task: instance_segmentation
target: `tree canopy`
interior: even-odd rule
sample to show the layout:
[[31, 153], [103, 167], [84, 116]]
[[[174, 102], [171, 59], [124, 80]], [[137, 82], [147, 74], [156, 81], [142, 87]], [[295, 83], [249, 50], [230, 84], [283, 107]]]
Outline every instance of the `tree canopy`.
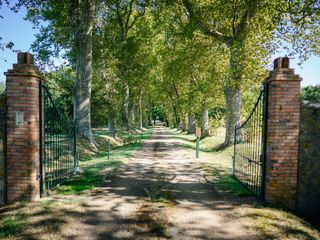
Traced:
[[28, 11], [27, 18], [40, 30], [32, 47], [38, 61], [43, 66], [50, 66], [54, 57], [63, 57], [67, 63], [47, 73], [50, 85], [67, 114], [78, 123], [79, 134], [94, 142], [90, 126], [107, 126], [115, 134], [118, 128], [131, 129], [140, 128], [150, 124], [156, 119], [163, 121], [168, 125], [193, 133], [195, 125], [202, 126], [204, 134], [209, 134], [210, 127], [226, 127], [225, 146], [232, 143], [234, 125], [247, 115], [259, 91], [260, 85], [267, 74], [267, 65], [271, 55], [284, 41], [292, 44], [292, 54], [299, 54], [305, 60], [310, 53], [319, 54], [319, 2], [314, 0], [273, 1], [267, 0], [194, 0], [165, 1], [161, 0], [94, 0], [58, 1], [20, 0], [12, 8], [16, 10], [23, 5]]

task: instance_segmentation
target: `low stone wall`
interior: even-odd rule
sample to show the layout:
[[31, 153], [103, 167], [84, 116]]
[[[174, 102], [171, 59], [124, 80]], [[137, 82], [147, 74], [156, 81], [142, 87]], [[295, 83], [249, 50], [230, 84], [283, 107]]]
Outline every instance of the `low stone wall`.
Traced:
[[316, 104], [312, 104], [304, 101], [302, 104], [300, 132], [300, 145], [299, 164], [298, 179], [297, 210], [299, 213], [311, 218], [320, 224], [320, 103]]

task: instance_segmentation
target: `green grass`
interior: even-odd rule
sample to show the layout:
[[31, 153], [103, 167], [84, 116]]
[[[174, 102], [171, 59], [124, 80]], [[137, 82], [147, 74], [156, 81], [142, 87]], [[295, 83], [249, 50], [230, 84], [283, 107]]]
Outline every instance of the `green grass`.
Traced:
[[[242, 196], [249, 196], [253, 194], [243, 186], [238, 180], [234, 179], [231, 173], [232, 171], [232, 162], [231, 162], [233, 151], [233, 146], [226, 148], [222, 150], [215, 150], [215, 147], [223, 143], [224, 138], [219, 136], [212, 136], [201, 139], [200, 144], [200, 159], [204, 159], [207, 161], [198, 164], [203, 168], [205, 173], [205, 177], [208, 182], [218, 191], [229, 195]], [[175, 139], [179, 142], [183, 148], [187, 149], [190, 153], [195, 155], [195, 141], [196, 139], [194, 135], [188, 135], [184, 133], [179, 133], [173, 130], [169, 131]]]
[[235, 212], [237, 218], [241, 219], [241, 221], [245, 223], [245, 226], [259, 233], [260, 239], [288, 239], [311, 240], [320, 240], [320, 233], [315, 227], [291, 213], [283, 210], [279, 208], [262, 206], [260, 205], [254, 205], [252, 206], [243, 206], [236, 209]]
[[26, 221], [26, 215], [20, 213], [13, 216], [11, 215], [2, 217], [4, 218], [2, 220], [1, 218], [0, 231], [0, 238], [8, 237], [19, 234], [22, 230]]
[[[123, 134], [123, 139], [124, 145], [120, 146], [116, 146], [112, 147], [111, 152], [111, 156], [109, 160], [107, 151], [101, 151], [92, 156], [88, 156], [83, 159], [83, 161], [80, 160], [80, 168], [83, 172], [68, 180], [64, 182], [53, 191], [58, 194], [69, 195], [77, 195], [85, 193], [90, 190], [96, 187], [100, 186], [112, 175], [122, 166], [123, 160], [129, 157], [136, 151], [142, 147], [144, 141], [150, 137], [152, 133], [151, 129], [144, 132], [133, 134]], [[99, 135], [106, 134], [100, 132]]]

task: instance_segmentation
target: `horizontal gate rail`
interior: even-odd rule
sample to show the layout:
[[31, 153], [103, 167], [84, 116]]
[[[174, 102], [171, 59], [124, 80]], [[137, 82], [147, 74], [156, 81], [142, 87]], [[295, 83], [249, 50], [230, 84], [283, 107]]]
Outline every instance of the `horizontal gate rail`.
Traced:
[[234, 140], [233, 171], [233, 176], [237, 179], [247, 188], [257, 196], [262, 198], [264, 190], [264, 151], [265, 153], [264, 140], [265, 124], [264, 122], [265, 118], [264, 114], [265, 112], [266, 88], [264, 87], [261, 91], [259, 96], [251, 112], [246, 120], [240, 125], [235, 125]]
[[75, 125], [64, 116], [54, 102], [48, 88], [43, 83], [41, 92], [44, 106], [42, 108], [44, 112], [41, 116], [44, 118], [42, 121], [44, 125], [43, 129], [45, 133], [41, 134], [44, 138], [43, 143], [44, 144], [43, 148], [44, 150], [42, 164], [42, 184], [45, 190], [42, 190], [44, 196], [47, 190], [50, 190], [72, 176], [76, 171], [77, 166], [76, 153], [76, 132]]

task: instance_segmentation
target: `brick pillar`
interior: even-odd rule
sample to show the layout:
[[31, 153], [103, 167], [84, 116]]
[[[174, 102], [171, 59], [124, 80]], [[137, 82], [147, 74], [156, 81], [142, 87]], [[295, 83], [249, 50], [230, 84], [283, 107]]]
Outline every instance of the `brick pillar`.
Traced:
[[24, 200], [30, 201], [37, 200], [40, 196], [40, 182], [39, 175], [40, 171], [39, 124], [39, 81], [45, 80], [43, 76], [33, 64], [33, 56], [28, 53], [18, 53], [18, 63], [13, 65], [13, 69], [9, 70], [5, 73], [6, 77], [7, 107], [7, 201], [10, 203], [15, 201]]
[[300, 86], [301, 78], [294, 73], [294, 69], [289, 69], [289, 58], [286, 57], [282, 58], [277, 58], [274, 62], [274, 70], [270, 72], [269, 77], [264, 81], [268, 86], [268, 112], [267, 135], [266, 175], [265, 194], [265, 201], [272, 203], [278, 203], [290, 209], [294, 209], [296, 204], [297, 178], [298, 163], [299, 133], [300, 103]]

